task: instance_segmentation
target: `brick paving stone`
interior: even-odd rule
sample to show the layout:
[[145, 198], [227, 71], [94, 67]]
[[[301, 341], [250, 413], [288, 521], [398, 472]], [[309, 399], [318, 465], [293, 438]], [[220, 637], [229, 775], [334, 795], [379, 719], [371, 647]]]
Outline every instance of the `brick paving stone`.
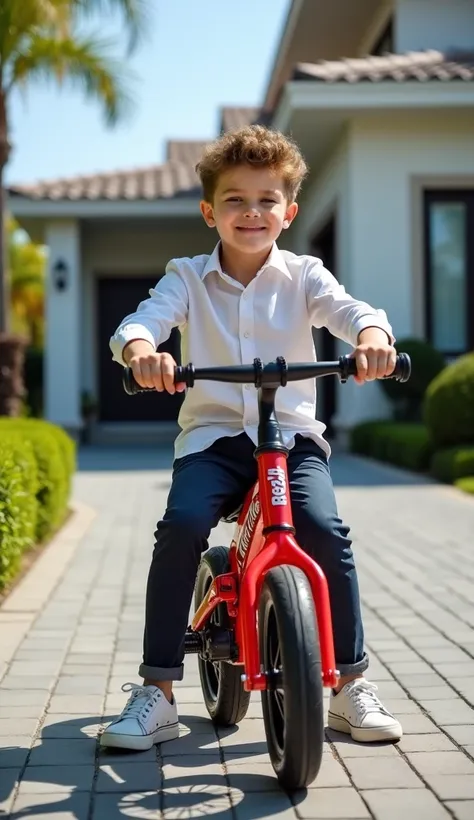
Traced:
[[[238, 802], [233, 796], [233, 813], [237, 820], [267, 820], [272, 820], [276, 817], [280, 820], [296, 820], [297, 816], [288, 796], [280, 792], [266, 792], [262, 794], [251, 792], [246, 794]], [[302, 813], [300, 817], [306, 817]]]
[[466, 800], [470, 799], [474, 801], [474, 778], [470, 775], [427, 774], [425, 779], [428, 784], [440, 799], [444, 801], [457, 799]]
[[132, 763], [101, 763], [96, 785], [97, 792], [139, 792], [149, 790], [159, 790], [161, 786], [161, 773], [157, 761], [153, 762], [147, 761], [138, 766]]
[[384, 757], [370, 759], [370, 766], [365, 758], [346, 758], [345, 763], [356, 787], [361, 790], [368, 789], [413, 788], [422, 788], [423, 784], [405, 760], [400, 757], [397, 759]]
[[397, 745], [404, 753], [419, 752], [457, 751], [457, 747], [445, 734], [438, 732], [439, 733], [414, 735], [404, 735]]
[[19, 795], [34, 794], [52, 794], [76, 792], [90, 792], [95, 771], [94, 764], [73, 766], [60, 765], [50, 766], [34, 766], [28, 765], [22, 777], [19, 788]]
[[57, 766], [63, 764], [74, 766], [84, 764], [90, 764], [94, 763], [96, 747], [96, 743], [94, 739], [42, 739], [35, 742], [30, 755], [29, 764], [33, 766]]
[[471, 820], [474, 816], [474, 800], [468, 800], [464, 801], [448, 801], [445, 806], [452, 812], [454, 817], [458, 820]]
[[123, 817], [130, 816], [140, 817], [153, 819], [160, 817], [160, 806], [161, 798], [157, 790], [147, 790], [142, 792], [128, 794], [118, 793], [100, 793], [95, 796], [92, 819], [95, 820], [118, 820]]
[[0, 737], [4, 737], [16, 735], [24, 735], [29, 737], [33, 736], [38, 725], [38, 720], [34, 718], [0, 718]]
[[424, 777], [437, 774], [444, 775], [454, 774], [459, 775], [465, 774], [470, 775], [474, 778], [474, 763], [467, 758], [461, 751], [430, 751], [428, 752], [416, 752], [407, 754], [407, 758], [418, 772]]
[[15, 802], [11, 816], [11, 820], [15, 820], [27, 816], [31, 816], [38, 820], [51, 820], [54, 816], [54, 820], [88, 820], [88, 814], [90, 798], [89, 794], [81, 792], [68, 795], [59, 792], [55, 794], [27, 794], [19, 795]]
[[381, 789], [372, 791], [364, 791], [362, 794], [374, 816], [375, 820], [400, 820], [401, 817], [414, 818], [418, 820], [444, 820], [450, 817], [449, 813], [428, 789]]
[[319, 818], [326, 820], [343, 820], [347, 818], [364, 820], [371, 817], [361, 797], [354, 788], [326, 788], [321, 790], [315, 789], [309, 789], [306, 794], [300, 797], [297, 795], [292, 798], [299, 818], [315, 820]]

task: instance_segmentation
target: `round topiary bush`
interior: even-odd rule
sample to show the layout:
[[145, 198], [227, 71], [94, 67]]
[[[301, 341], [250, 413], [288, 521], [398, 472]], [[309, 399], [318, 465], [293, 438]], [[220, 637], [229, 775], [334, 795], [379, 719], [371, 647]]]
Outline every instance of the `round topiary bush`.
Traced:
[[436, 448], [440, 448], [464, 444], [474, 444], [474, 353], [470, 353], [461, 357], [442, 371], [431, 383], [427, 389], [423, 408], [424, 419]]
[[427, 387], [432, 381], [446, 366], [445, 357], [427, 341], [414, 338], [407, 338], [396, 342], [398, 352], [405, 352], [411, 357], [412, 369], [410, 378], [407, 383], [402, 384], [392, 379], [382, 380], [379, 383], [386, 394], [395, 405], [395, 416], [400, 419], [409, 420], [420, 420], [422, 403]]

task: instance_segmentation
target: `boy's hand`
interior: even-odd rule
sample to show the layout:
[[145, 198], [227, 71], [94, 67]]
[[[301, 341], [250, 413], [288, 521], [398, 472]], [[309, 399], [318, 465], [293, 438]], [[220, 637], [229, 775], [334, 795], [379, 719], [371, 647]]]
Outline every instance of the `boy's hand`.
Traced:
[[359, 384], [392, 375], [396, 365], [396, 350], [390, 343], [387, 334], [382, 330], [378, 328], [367, 328], [359, 334], [358, 345], [350, 356], [355, 357], [357, 365], [357, 376], [353, 378]]
[[142, 340], [137, 340], [128, 344], [124, 351], [124, 359], [132, 371], [135, 379], [141, 387], [154, 388], [159, 392], [166, 391], [170, 394], [184, 391], [186, 387], [185, 383], [174, 384], [174, 371], [177, 363], [169, 353], [157, 353], [149, 343]]

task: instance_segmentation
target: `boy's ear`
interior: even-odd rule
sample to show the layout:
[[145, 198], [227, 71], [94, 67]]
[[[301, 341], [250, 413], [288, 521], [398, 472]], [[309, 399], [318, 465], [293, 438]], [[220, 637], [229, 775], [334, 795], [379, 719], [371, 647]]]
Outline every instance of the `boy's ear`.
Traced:
[[208, 227], [215, 227], [216, 225], [213, 212], [213, 207], [211, 203], [202, 200], [200, 203], [200, 209], [204, 219]]
[[283, 228], [289, 228], [292, 222], [295, 218], [298, 212], [298, 205], [295, 201], [287, 207], [285, 214], [285, 218], [283, 224]]

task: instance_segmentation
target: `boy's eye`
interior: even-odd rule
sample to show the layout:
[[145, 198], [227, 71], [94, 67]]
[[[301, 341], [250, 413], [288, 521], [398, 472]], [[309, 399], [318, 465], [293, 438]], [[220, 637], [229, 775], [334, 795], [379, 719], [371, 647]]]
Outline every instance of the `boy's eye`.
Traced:
[[237, 197], [230, 197], [225, 200], [228, 202], [236, 202], [241, 201], [241, 198]]
[[268, 203], [276, 204], [276, 200], [267, 198], [266, 198], [261, 201]]

